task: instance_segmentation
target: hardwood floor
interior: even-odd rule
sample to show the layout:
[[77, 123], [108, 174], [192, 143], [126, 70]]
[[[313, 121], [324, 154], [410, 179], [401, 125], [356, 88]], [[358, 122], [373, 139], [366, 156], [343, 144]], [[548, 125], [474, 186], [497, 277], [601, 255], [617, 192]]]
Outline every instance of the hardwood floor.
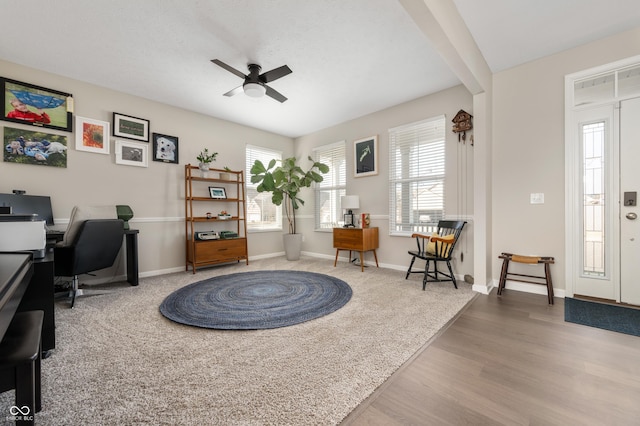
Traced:
[[423, 348], [342, 422], [344, 426], [378, 425], [640, 425], [640, 338], [590, 327], [564, 322], [564, 300], [556, 297], [554, 306], [547, 305], [546, 296], [506, 290], [501, 298], [493, 290], [491, 295], [480, 295], [454, 320], [450, 326]]

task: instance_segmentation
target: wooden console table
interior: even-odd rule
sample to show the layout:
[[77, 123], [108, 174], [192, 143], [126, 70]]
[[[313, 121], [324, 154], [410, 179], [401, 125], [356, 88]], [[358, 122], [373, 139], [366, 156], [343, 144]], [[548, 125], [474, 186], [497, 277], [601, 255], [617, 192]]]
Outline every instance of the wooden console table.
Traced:
[[334, 268], [337, 264], [337, 261], [340, 250], [349, 250], [349, 259], [351, 259], [351, 252], [356, 251], [360, 253], [360, 257], [361, 271], [364, 271], [364, 252], [369, 251], [373, 251], [374, 256], [376, 263], [376, 267], [379, 267], [377, 257], [376, 250], [379, 246], [378, 227], [364, 228], [351, 228], [333, 228], [333, 247], [336, 248], [336, 255], [334, 263]]

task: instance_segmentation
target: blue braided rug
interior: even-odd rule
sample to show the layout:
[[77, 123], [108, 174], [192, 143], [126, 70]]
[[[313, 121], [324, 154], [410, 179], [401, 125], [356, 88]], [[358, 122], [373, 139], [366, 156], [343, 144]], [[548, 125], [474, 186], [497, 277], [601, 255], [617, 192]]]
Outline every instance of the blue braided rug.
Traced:
[[238, 273], [216, 277], [188, 285], [170, 294], [160, 305], [160, 311], [166, 318], [182, 324], [205, 328], [235, 330], [269, 329], [289, 326], [318, 318], [338, 310], [348, 302], [352, 295], [352, 288], [345, 282], [332, 276], [309, 272], [285, 270], [287, 271], [261, 271]]

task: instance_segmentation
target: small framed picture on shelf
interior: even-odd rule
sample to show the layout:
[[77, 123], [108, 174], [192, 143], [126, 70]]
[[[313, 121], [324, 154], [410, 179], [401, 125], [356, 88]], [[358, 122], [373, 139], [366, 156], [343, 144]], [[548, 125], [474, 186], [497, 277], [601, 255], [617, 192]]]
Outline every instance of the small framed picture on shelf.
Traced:
[[209, 187], [209, 191], [211, 199], [226, 199], [226, 193], [225, 188], [221, 187]]

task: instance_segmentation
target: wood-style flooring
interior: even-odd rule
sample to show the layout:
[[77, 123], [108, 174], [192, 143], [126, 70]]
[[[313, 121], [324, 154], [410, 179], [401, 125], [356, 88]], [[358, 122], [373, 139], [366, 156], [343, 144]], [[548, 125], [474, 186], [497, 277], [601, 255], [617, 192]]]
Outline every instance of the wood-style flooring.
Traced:
[[640, 337], [564, 322], [564, 299], [556, 298], [553, 306], [547, 304], [546, 296], [507, 290], [499, 298], [494, 290], [490, 295], [479, 295], [450, 325], [423, 348], [341, 423], [348, 426], [374, 425], [640, 425]]

